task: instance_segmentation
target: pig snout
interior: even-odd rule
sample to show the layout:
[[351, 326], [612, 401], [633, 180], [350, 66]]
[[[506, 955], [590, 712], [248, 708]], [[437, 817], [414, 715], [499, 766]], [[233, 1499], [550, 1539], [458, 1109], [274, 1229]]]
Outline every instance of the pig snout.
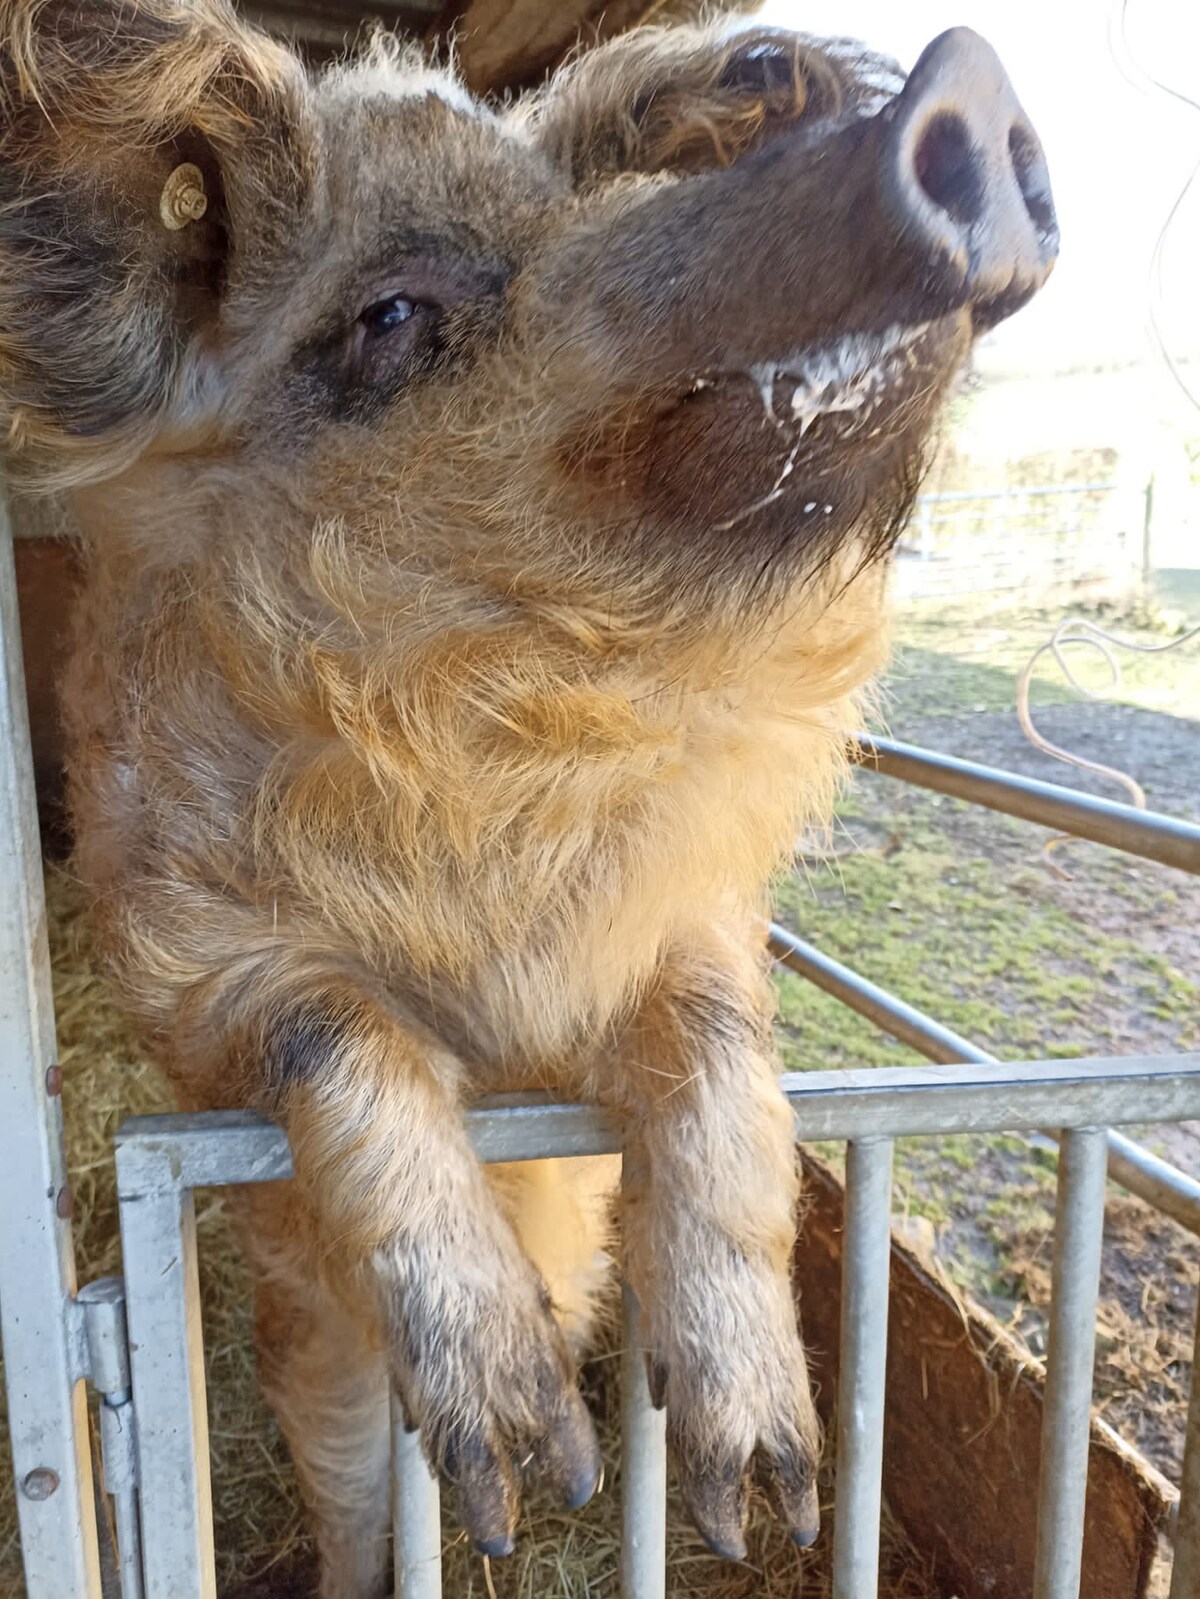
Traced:
[[943, 33], [924, 50], [893, 108], [883, 146], [880, 179], [883, 205], [912, 249], [926, 252], [930, 262], [961, 279], [971, 304], [1003, 316], [1010, 303], [1021, 303], [1042, 286], [1057, 256], [1059, 234], [1045, 159], [1037, 137], [995, 52], [987, 42], [965, 27]]
[[974, 332], [989, 328], [1021, 307], [1045, 282], [1057, 253], [1058, 231], [1042, 149], [996, 55], [985, 40], [960, 27], [929, 44], [902, 90], [877, 112], [830, 125], [798, 123], [727, 166], [626, 195], [603, 227], [591, 219], [527, 274], [525, 303], [534, 322], [586, 331], [594, 356], [624, 386], [672, 380], [672, 376], [743, 370], [850, 332], [913, 326], [966, 313]]

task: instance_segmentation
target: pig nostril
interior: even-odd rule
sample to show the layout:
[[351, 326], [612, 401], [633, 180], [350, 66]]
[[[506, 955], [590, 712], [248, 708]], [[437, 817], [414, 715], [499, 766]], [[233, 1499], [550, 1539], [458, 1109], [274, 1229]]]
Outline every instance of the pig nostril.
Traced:
[[992, 47], [968, 29], [949, 30], [925, 49], [897, 98], [882, 113], [880, 193], [899, 243], [907, 247], [909, 267], [925, 273], [920, 291], [931, 299], [962, 296], [974, 310], [976, 326], [994, 323], [1029, 298], [1045, 280], [1058, 253], [1059, 236], [1045, 154]]
[[1015, 123], [1009, 131], [1008, 145], [1013, 171], [1027, 211], [1040, 237], [1045, 240], [1056, 231], [1056, 219], [1052, 203], [1049, 197], [1040, 147], [1027, 129]]
[[971, 142], [967, 126], [962, 117], [950, 112], [939, 112], [928, 122], [914, 155], [914, 169], [918, 184], [930, 200], [958, 223], [969, 224], [981, 216], [984, 205], [984, 181]]

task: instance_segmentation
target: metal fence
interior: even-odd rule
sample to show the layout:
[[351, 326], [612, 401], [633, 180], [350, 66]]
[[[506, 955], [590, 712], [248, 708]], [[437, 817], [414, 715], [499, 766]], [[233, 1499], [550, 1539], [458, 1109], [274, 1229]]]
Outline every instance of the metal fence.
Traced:
[[[893, 1140], [904, 1136], [1060, 1129], [1061, 1149], [1041, 1500], [1038, 1599], [1074, 1599], [1078, 1596], [1107, 1146], [1105, 1121], [1171, 1121], [1200, 1116], [1200, 1055], [1153, 1059], [1056, 1061], [789, 1074], [782, 1079], [800, 1139], [848, 1142], [834, 1566], [838, 1599], [876, 1599], [878, 1575]], [[118, 1174], [133, 1387], [142, 1460], [141, 1497], [146, 1591], [152, 1596], [209, 1599], [214, 1590], [192, 1195], [194, 1188], [286, 1179], [292, 1171], [283, 1131], [243, 1112], [135, 1119], [118, 1134]], [[622, 1407], [623, 1573], [625, 1599], [660, 1599], [665, 1593], [666, 1444], [662, 1415], [651, 1408], [639, 1346], [635, 1305], [626, 1293]], [[596, 1107], [543, 1103], [496, 1103], [466, 1113], [472, 1144], [481, 1161], [504, 1161], [606, 1154], [620, 1150], [617, 1127]], [[395, 1431], [397, 1592], [401, 1599], [434, 1599], [441, 1594], [439, 1493], [413, 1437]], [[1200, 1542], [1180, 1526], [1175, 1568], [1189, 1556], [1200, 1580]], [[1200, 1590], [1182, 1585], [1175, 1599]]]
[[901, 595], [947, 601], [985, 594], [1015, 599], [1025, 593], [1045, 604], [1048, 595], [1087, 586], [1122, 592], [1147, 561], [1151, 499], [1146, 489], [1109, 480], [925, 493], [919, 497], [900, 544], [895, 586]]
[[[283, 1131], [245, 1113], [157, 1117], [127, 1123], [117, 1137], [117, 1164], [124, 1274], [76, 1293], [34, 797], [29, 758], [10, 542], [0, 535], [0, 620], [5, 669], [0, 684], [0, 925], [0, 1306], [28, 1599], [212, 1599], [216, 1591], [193, 1194], [197, 1187], [287, 1179], [291, 1160]], [[878, 1587], [893, 1141], [900, 1136], [1054, 1130], [1060, 1152], [1034, 1599], [1079, 1599], [1095, 1331], [1106, 1171], [1200, 1232], [1198, 1185], [1107, 1129], [1115, 1124], [1200, 1118], [1200, 1056], [1002, 1063], [778, 929], [772, 931], [780, 958], [941, 1063], [905, 1069], [805, 1073], [783, 1077], [799, 1139], [847, 1143], [834, 1551], [836, 1599], [875, 1599]], [[882, 771], [1191, 871], [1200, 871], [1200, 828], [879, 740], [863, 740], [860, 755]], [[662, 1599], [666, 1591], [666, 1465], [664, 1416], [650, 1405], [634, 1300], [626, 1292], [622, 1377], [623, 1589], [626, 1599]], [[484, 1162], [592, 1155], [619, 1150], [618, 1128], [596, 1107], [523, 1100], [491, 1103], [466, 1114], [473, 1147]], [[393, 1422], [396, 1592], [400, 1599], [432, 1599], [441, 1594], [439, 1494], [414, 1438]], [[1200, 1595], [1200, 1382], [1193, 1383], [1170, 1599]], [[99, 1391], [104, 1484], [115, 1509], [115, 1549], [93, 1483], [84, 1381]]]

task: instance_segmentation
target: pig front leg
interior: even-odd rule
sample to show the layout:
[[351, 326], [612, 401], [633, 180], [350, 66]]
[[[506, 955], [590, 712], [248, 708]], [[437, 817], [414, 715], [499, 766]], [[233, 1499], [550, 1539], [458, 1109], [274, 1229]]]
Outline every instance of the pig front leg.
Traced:
[[761, 958], [762, 943], [747, 926], [744, 936], [714, 932], [670, 954], [630, 1033], [620, 1065], [618, 1098], [626, 1123], [625, 1270], [641, 1304], [654, 1403], [666, 1406], [668, 1434], [689, 1511], [712, 1549], [729, 1558], [743, 1558], [747, 1490], [752, 1478], [764, 1485], [796, 1542], [807, 1547], [819, 1530], [815, 1480], [821, 1439], [797, 1325], [789, 1272], [798, 1194], [798, 1172], [790, 1110], [779, 1086], [770, 1028], [773, 1005]]
[[[567, 1346], [555, 1319], [546, 1286], [502, 1213], [468, 1142], [457, 1096], [463, 1065], [430, 1036], [357, 985], [305, 971], [293, 986], [275, 970], [261, 983], [251, 982], [224, 1009], [242, 1013], [240, 1047], [252, 1043], [265, 1068], [262, 1102], [287, 1128], [306, 1223], [301, 1241], [312, 1278], [350, 1311], [373, 1321], [407, 1418], [420, 1432], [427, 1456], [455, 1487], [461, 1518], [478, 1551], [501, 1555], [512, 1549], [522, 1475], [540, 1473], [572, 1508], [588, 1500], [600, 1476], [600, 1457]], [[323, 1398], [291, 1391], [311, 1378], [312, 1363], [289, 1372], [285, 1349], [272, 1387], [294, 1417], [320, 1412]], [[325, 1549], [324, 1593], [359, 1592], [335, 1568], [341, 1555]], [[309, 1448], [307, 1428], [293, 1425], [289, 1436], [301, 1456]], [[322, 1460], [300, 1461], [307, 1482], [321, 1478]], [[265, 1009], [253, 1002], [266, 989], [271, 996]]]

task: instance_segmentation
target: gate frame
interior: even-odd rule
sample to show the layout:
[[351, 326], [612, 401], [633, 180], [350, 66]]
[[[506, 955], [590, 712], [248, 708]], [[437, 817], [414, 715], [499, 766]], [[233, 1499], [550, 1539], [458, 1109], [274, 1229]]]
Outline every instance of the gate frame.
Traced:
[[48, 949], [39, 832], [20, 641], [14, 559], [6, 506], [0, 496], [0, 813], [0, 1217], [0, 1317], [21, 1542], [27, 1569], [37, 1575], [29, 1599], [101, 1599], [100, 1569], [84, 1380], [89, 1368], [83, 1322], [75, 1307], [76, 1281]]

